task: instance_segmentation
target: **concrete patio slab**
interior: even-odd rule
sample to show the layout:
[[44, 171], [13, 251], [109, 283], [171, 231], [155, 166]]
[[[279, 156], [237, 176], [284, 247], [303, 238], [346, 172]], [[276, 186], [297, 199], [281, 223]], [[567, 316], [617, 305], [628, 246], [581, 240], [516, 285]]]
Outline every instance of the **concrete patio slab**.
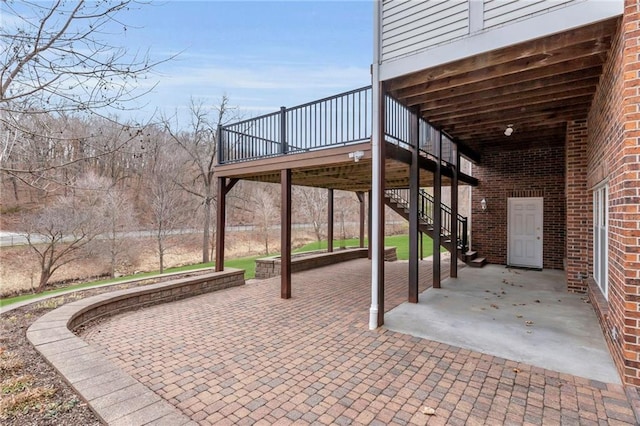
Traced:
[[428, 289], [420, 295], [418, 304], [404, 303], [388, 313], [385, 318], [385, 328], [392, 330], [552, 370], [610, 383], [622, 383], [605, 342], [596, 316], [585, 295], [566, 293], [564, 272], [549, 270], [539, 271], [512, 269], [496, 265], [489, 265], [481, 269], [464, 268], [457, 279], [448, 279], [443, 282], [442, 289]]

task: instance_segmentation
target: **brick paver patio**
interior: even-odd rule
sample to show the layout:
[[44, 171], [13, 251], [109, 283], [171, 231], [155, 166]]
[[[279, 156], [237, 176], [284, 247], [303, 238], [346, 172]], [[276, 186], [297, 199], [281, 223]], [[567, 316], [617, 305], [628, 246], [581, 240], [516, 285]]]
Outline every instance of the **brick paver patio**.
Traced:
[[[119, 315], [89, 329], [83, 337], [120, 365], [124, 370], [200, 424], [448, 424], [452, 425], [551, 424], [597, 425], [602, 424], [636, 424], [622, 386], [596, 382], [385, 330], [369, 331], [367, 325], [370, 300], [370, 262], [362, 259], [293, 275], [293, 299], [279, 300], [279, 278], [252, 283], [245, 286]], [[406, 300], [407, 263], [387, 263], [387, 311]], [[430, 263], [421, 265], [422, 292], [431, 278]], [[435, 416], [422, 414], [423, 407], [435, 408]]]

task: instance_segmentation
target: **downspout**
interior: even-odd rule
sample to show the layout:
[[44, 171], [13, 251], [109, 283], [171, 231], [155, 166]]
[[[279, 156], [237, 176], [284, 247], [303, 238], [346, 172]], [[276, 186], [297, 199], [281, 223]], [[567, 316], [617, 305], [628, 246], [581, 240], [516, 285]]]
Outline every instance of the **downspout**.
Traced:
[[372, 151], [372, 191], [371, 228], [375, 231], [371, 232], [371, 254], [372, 258], [371, 285], [371, 302], [369, 324], [369, 329], [373, 330], [378, 328], [379, 300], [378, 301], [380, 263], [385, 261], [381, 257], [378, 247], [385, 242], [380, 240], [378, 230], [382, 225], [378, 207], [382, 200], [380, 170], [384, 160], [380, 156], [380, 151], [379, 147], [382, 142], [380, 136], [382, 123], [380, 117], [380, 102], [381, 98], [379, 76], [380, 44], [381, 2], [375, 0], [373, 15], [373, 52], [372, 75], [372, 133], [371, 137]]

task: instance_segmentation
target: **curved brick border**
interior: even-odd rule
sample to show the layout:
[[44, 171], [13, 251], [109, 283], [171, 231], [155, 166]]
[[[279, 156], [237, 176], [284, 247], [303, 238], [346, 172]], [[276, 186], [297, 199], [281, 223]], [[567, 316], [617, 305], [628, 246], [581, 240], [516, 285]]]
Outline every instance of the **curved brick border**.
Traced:
[[229, 269], [222, 272], [183, 278], [137, 288], [122, 290], [87, 298], [66, 304], [44, 315], [33, 323], [27, 331], [27, 338], [49, 364], [53, 366], [89, 406], [101, 420], [110, 425], [139, 425], [148, 424], [173, 426], [197, 424], [159, 396], [124, 372], [96, 349], [70, 331], [93, 319], [135, 308], [172, 301], [244, 284], [244, 270]]

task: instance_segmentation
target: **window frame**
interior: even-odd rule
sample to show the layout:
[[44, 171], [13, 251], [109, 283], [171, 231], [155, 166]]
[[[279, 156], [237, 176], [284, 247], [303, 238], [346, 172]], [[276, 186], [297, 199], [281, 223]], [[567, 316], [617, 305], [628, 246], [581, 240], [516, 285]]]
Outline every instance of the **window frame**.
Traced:
[[609, 236], [608, 232], [609, 224], [609, 186], [607, 180], [594, 187], [593, 192], [593, 272], [593, 278], [604, 297], [608, 300], [608, 293], [609, 288], [608, 283], [608, 248]]

